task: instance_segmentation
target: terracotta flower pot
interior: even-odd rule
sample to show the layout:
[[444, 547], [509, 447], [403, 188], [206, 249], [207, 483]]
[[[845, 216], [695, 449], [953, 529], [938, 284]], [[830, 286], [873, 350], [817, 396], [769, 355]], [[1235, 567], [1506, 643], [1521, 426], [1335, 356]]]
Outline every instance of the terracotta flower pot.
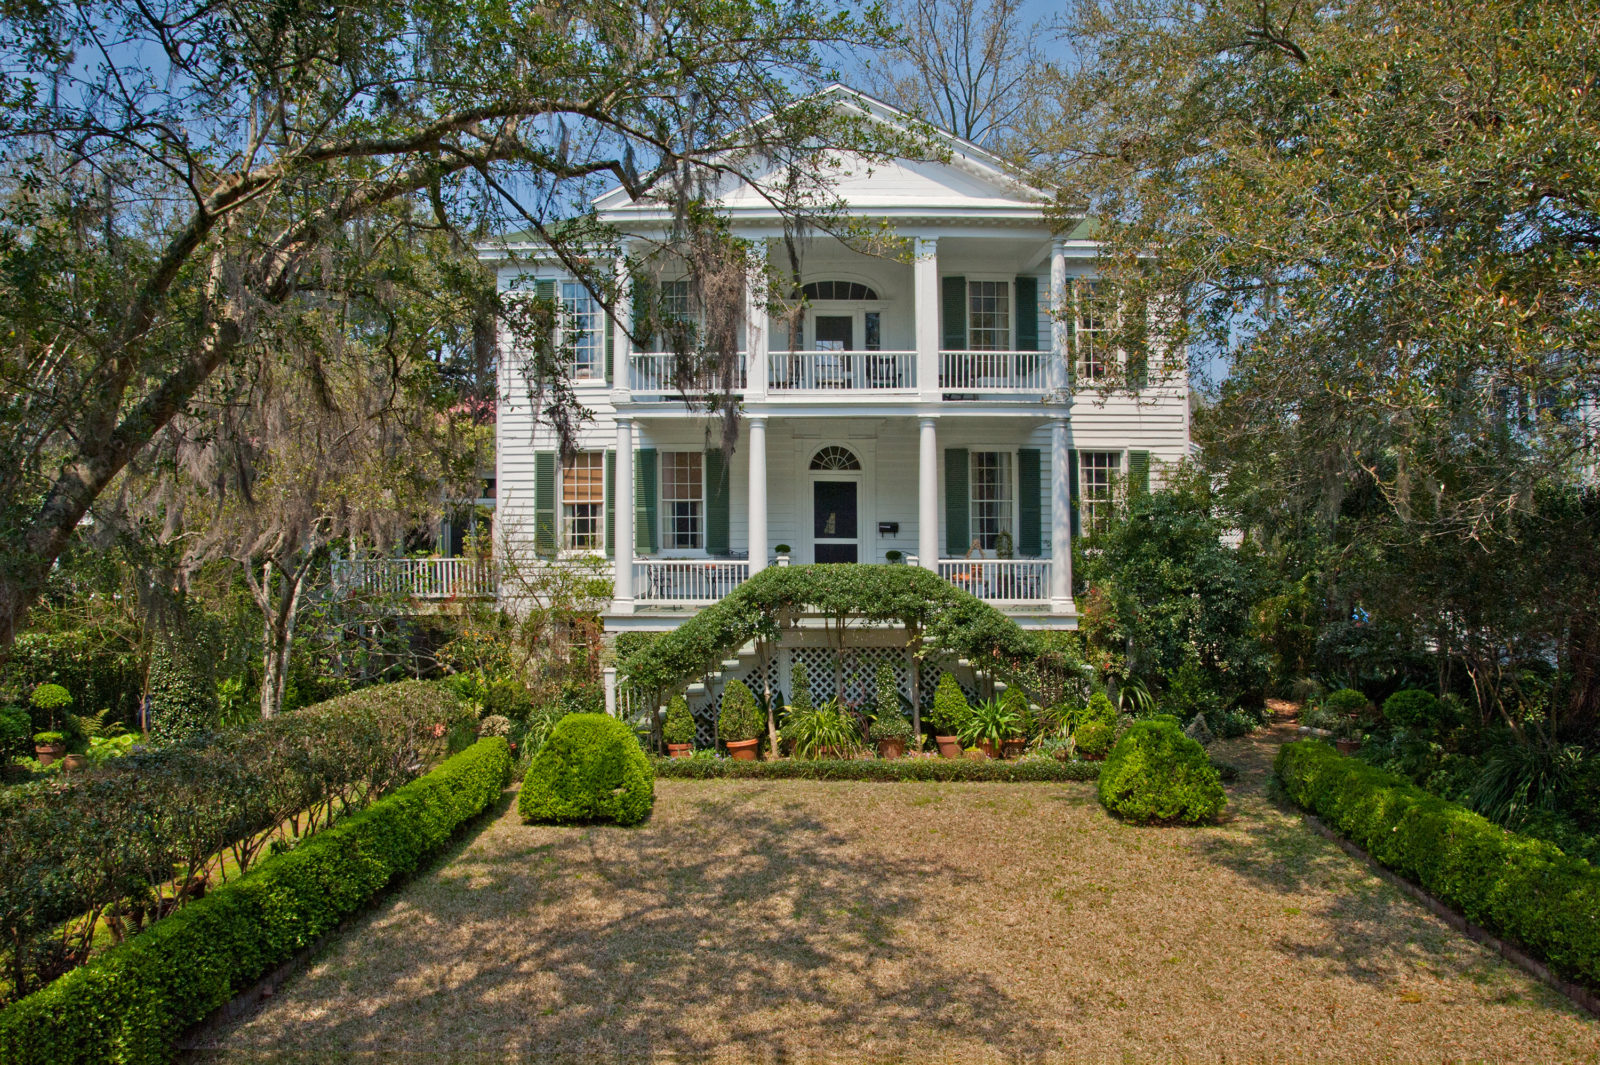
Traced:
[[63, 759], [63, 770], [69, 772], [78, 771], [84, 768], [87, 764], [87, 760], [85, 755], [77, 753], [67, 753]]
[[681, 744], [667, 743], [668, 756], [672, 758], [687, 758], [692, 756], [693, 750], [693, 744]]
[[66, 751], [65, 744], [36, 744], [35, 751], [37, 759], [41, 767], [50, 765], [63, 756]]
[[1013, 760], [1021, 757], [1026, 749], [1026, 740], [1022, 738], [1009, 738], [1002, 741], [1002, 757], [1007, 760]]
[[1341, 738], [1336, 738], [1335, 744], [1338, 751], [1343, 754], [1352, 754], [1359, 750], [1361, 746], [1361, 741], [1357, 739]]
[[1000, 756], [993, 742], [985, 739], [981, 739], [976, 744], [977, 748], [988, 758], [995, 759]]
[[902, 757], [906, 750], [906, 742], [904, 738], [894, 737], [877, 740], [879, 756], [885, 759], [896, 759]]
[[726, 746], [730, 757], [735, 760], [752, 761], [757, 760], [757, 755], [760, 739], [751, 739], [738, 741], [727, 741]]
[[956, 759], [962, 757], [962, 748], [958, 737], [952, 736], [942, 736], [936, 735], [935, 739], [939, 756], [943, 758]]

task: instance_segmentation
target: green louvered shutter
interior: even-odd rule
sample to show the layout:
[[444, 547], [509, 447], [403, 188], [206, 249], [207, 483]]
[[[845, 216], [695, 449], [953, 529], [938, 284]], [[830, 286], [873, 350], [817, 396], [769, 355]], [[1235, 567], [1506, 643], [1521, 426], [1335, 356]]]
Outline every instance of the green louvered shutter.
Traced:
[[711, 556], [726, 557], [731, 553], [730, 538], [729, 471], [726, 455], [720, 450], [713, 449], [706, 452], [704, 460], [706, 483], [706, 550]]
[[1069, 449], [1068, 453], [1069, 473], [1069, 494], [1071, 535], [1075, 539], [1081, 535], [1081, 523], [1079, 511], [1080, 490], [1079, 485], [1079, 455], [1077, 449]]
[[616, 454], [614, 450], [608, 449], [604, 456], [604, 544], [608, 553], [613, 552], [617, 542], [615, 538]]
[[657, 519], [658, 486], [657, 453], [654, 448], [641, 448], [635, 454], [635, 496], [636, 500], [635, 529], [635, 549], [640, 555], [651, 556], [657, 554], [659, 543], [659, 527]]
[[535, 283], [535, 295], [538, 299], [545, 300], [554, 300], [556, 295], [556, 282], [553, 280], [537, 280]]
[[550, 451], [540, 451], [535, 453], [534, 480], [534, 493], [535, 553], [542, 558], [552, 558], [557, 552], [555, 498], [555, 453]]
[[[608, 385], [614, 383], [615, 326], [613, 321], [611, 308], [603, 308], [601, 320], [604, 331], [603, 357], [604, 361], [604, 378]], [[613, 276], [615, 276], [615, 264], [613, 263]]]
[[1066, 280], [1065, 293], [1066, 321], [1066, 378], [1069, 390], [1075, 389], [1076, 375], [1076, 348], [1075, 344], [1076, 306], [1075, 300], [1076, 292], [1074, 281], [1070, 278]]
[[633, 280], [632, 303], [632, 328], [634, 348], [635, 352], [649, 352], [652, 346], [653, 338], [650, 332], [651, 312], [651, 305], [654, 298], [654, 286], [648, 278], [637, 276]]
[[942, 307], [943, 319], [941, 344], [943, 350], [965, 350], [968, 346], [967, 323], [967, 295], [966, 280], [962, 275], [942, 278]]
[[960, 558], [966, 554], [970, 546], [969, 495], [970, 459], [968, 450], [963, 448], [947, 448], [945, 453], [946, 555], [951, 558]]
[[1129, 496], [1145, 495], [1149, 493], [1150, 483], [1150, 452], [1146, 450], [1129, 450]]
[[1017, 539], [1019, 557], [1038, 558], [1042, 553], [1042, 527], [1041, 454], [1039, 449], [1025, 449], [1018, 450], [1018, 507], [1019, 527]]
[[1039, 351], [1038, 308], [1038, 278], [1030, 276], [1018, 276], [1015, 281], [1016, 307], [1016, 337], [1017, 351]]

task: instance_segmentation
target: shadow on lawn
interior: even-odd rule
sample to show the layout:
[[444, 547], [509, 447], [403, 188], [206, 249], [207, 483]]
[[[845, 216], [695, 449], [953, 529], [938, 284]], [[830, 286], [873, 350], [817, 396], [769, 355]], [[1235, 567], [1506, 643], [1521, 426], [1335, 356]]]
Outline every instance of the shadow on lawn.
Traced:
[[[325, 972], [303, 974], [243, 1042], [282, 1035], [257, 1055], [224, 1032], [210, 1046], [233, 1045], [215, 1060], [284, 1060], [297, 1054], [289, 1047], [318, 1047], [318, 1061], [349, 1054], [538, 1056], [594, 1061], [664, 1057], [686, 1061], [734, 1043], [751, 1059], [801, 1034], [869, 1028], [885, 1041], [883, 1060], [892, 1060], [899, 1035], [912, 1028], [1038, 1057], [1051, 1049], [1038, 1017], [975, 967], [953, 968], [916, 955], [896, 929], [936, 909], [968, 875], [936, 856], [896, 857], [848, 837], [796, 804], [747, 788], [730, 794], [672, 794], [680, 808], [640, 827], [523, 828], [509, 814], [402, 894], [391, 907], [378, 912], [349, 932]], [[385, 956], [396, 977], [385, 981], [371, 969], [372, 955]], [[274, 1018], [293, 999], [294, 1016]]]

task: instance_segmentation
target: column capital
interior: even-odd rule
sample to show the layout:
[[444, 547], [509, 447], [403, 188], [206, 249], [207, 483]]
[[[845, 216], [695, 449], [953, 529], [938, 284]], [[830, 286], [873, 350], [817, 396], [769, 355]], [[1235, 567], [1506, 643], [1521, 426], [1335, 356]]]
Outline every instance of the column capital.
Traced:
[[919, 415], [918, 419], [919, 427], [936, 428], [939, 420], [939, 415]]
[[939, 237], [916, 236], [913, 240], [913, 248], [915, 256], [922, 258], [936, 256], [939, 242]]
[[1068, 241], [1064, 236], [1056, 235], [1051, 241], [1052, 254], [1057, 255], [1062, 255], [1066, 254]]

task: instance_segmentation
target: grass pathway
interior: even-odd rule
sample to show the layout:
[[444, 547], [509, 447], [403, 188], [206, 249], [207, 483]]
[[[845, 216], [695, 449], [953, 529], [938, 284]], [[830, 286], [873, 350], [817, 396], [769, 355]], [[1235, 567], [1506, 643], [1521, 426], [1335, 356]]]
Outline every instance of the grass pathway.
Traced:
[[833, 1060], [930, 1061], [1150, 1059], [1218, 1060], [1600, 1061], [1600, 1025], [1515, 968], [1450, 929], [1266, 798], [1272, 752], [1293, 730], [1283, 723], [1222, 749], [1241, 769], [1225, 824], [1197, 830], [1129, 827], [1105, 816], [1090, 785], [659, 781], [655, 815], [641, 829], [522, 827], [512, 807], [344, 935], [257, 1012], [210, 1041], [193, 1059], [238, 1061], [517, 1060]]

